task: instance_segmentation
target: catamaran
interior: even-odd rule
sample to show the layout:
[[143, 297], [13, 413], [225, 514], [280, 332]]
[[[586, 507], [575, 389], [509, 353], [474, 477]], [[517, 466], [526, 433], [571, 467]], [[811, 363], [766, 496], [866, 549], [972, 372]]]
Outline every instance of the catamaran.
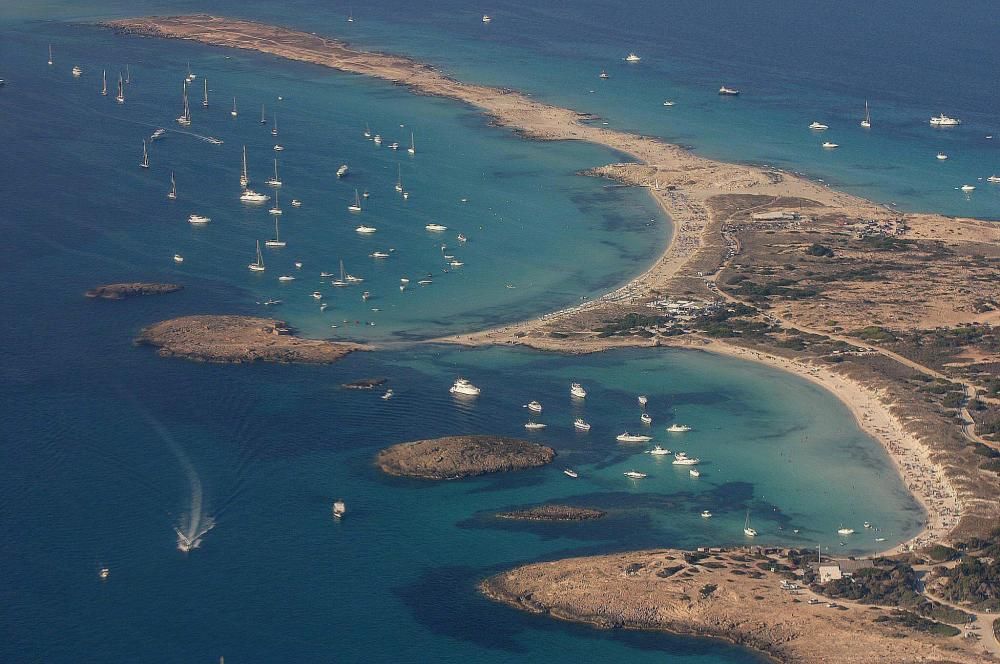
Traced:
[[256, 244], [256, 261], [248, 265], [248, 269], [255, 272], [261, 272], [265, 270], [265, 266], [263, 260], [259, 239]]
[[171, 186], [170, 190], [167, 195], [167, 198], [171, 200], [176, 200], [177, 196], [176, 184], [173, 171], [171, 173]]
[[246, 148], [244, 144], [243, 149], [243, 154], [242, 169], [240, 179], [240, 185], [244, 188], [249, 184], [247, 162]]
[[274, 173], [273, 177], [267, 180], [266, 183], [268, 185], [277, 188], [281, 187], [283, 183], [279, 178], [277, 161], [275, 158], [274, 163]]
[[412, 131], [411, 134], [411, 138], [410, 145], [407, 149], [407, 151], [410, 155], [414, 155], [415, 154], [415, 150], [414, 135]]
[[124, 91], [124, 86], [122, 78], [121, 73], [119, 75], [117, 91], [116, 100], [117, 104], [124, 104], [125, 100]]
[[183, 90], [182, 94], [183, 100], [183, 106], [182, 115], [175, 119], [177, 123], [183, 126], [191, 126], [191, 116], [189, 104], [187, 82], [183, 83]]
[[230, 115], [234, 118], [238, 116], [236, 97], [234, 95], [233, 100], [233, 106]]
[[275, 216], [275, 237], [271, 239], [265, 241], [265, 246], [270, 247], [281, 248], [286, 246], [286, 242], [280, 239], [279, 230], [279, 219]]
[[209, 102], [208, 91], [207, 78], [203, 80], [204, 86], [202, 105], [205, 109], [209, 107]]
[[106, 70], [102, 70], [102, 83], [101, 96], [107, 96], [108, 92], [106, 77]]
[[143, 140], [143, 158], [141, 164], [140, 162], [140, 167], [145, 169], [149, 169], [149, 161], [148, 157], [147, 144], [145, 140]]
[[348, 210], [352, 212], [361, 212], [362, 210], [360, 197], [356, 188], [355, 190], [355, 198], [353, 203], [348, 206]]
[[867, 99], [865, 102], [865, 114], [864, 119], [860, 122], [860, 126], [867, 129], [871, 128], [871, 123], [869, 105]]

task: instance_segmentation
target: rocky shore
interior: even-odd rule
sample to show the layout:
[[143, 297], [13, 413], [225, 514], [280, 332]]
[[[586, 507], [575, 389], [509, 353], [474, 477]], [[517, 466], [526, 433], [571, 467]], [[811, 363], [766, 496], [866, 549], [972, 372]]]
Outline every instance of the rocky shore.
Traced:
[[356, 344], [305, 339], [294, 336], [282, 320], [230, 315], [195, 315], [160, 322], [143, 329], [137, 338], [135, 343], [157, 347], [160, 355], [178, 357], [198, 361], [233, 363], [253, 362], [257, 361], [289, 363], [331, 363], [362, 347]]
[[606, 512], [600, 510], [563, 505], [551, 504], [510, 511], [500, 512], [495, 515], [497, 519], [539, 521], [568, 522], [600, 519], [606, 516]]
[[163, 283], [152, 283], [136, 282], [134, 283], [117, 283], [98, 286], [85, 292], [85, 296], [89, 298], [95, 298], [119, 300], [131, 297], [166, 294], [182, 290], [183, 286], [177, 284]]
[[392, 475], [438, 480], [454, 479], [492, 473], [521, 470], [549, 464], [555, 458], [555, 453], [551, 448], [527, 441], [499, 436], [472, 435], [446, 437], [398, 444], [383, 450], [376, 456], [376, 463], [383, 472]]

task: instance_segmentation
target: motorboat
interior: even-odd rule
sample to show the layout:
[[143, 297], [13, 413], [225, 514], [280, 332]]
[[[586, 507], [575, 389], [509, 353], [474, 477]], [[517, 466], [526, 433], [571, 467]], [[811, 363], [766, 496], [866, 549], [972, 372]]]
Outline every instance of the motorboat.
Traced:
[[425, 224], [425, 229], [429, 231], [438, 232], [442, 232], [447, 230], [446, 226], [436, 223], [431, 223], [426, 225]]
[[322, 299], [323, 295], [320, 291], [316, 291], [312, 292], [311, 297], [312, 297], [317, 300]]
[[382, 140], [383, 140], [380, 134], [376, 134], [373, 138], [373, 142], [376, 146], [380, 146], [382, 144]]
[[575, 382], [571, 384], [570, 393], [572, 397], [578, 398], [582, 399], [587, 397], [587, 393], [580, 383], [575, 383]]
[[623, 59], [627, 62], [632, 62], [632, 63], [641, 61], [641, 57], [634, 53], [635, 52], [631, 52]]
[[809, 129], [819, 131], [830, 129], [828, 125], [815, 121], [809, 125]]
[[386, 400], [387, 400], [391, 399], [394, 395], [393, 389], [389, 388], [391, 389], [387, 389], [385, 393], [381, 396], [381, 399]]
[[567, 468], [563, 470], [563, 473], [567, 476], [574, 479], [579, 477], [578, 473], [572, 469], [568, 468]]
[[397, 142], [391, 142], [389, 146], [391, 150], [398, 150], [399, 148], [399, 143]]
[[667, 107], [671, 107], [675, 105], [675, 102], [671, 100], [666, 100], [663, 102], [663, 106]]
[[693, 468], [689, 470], [689, 475], [692, 477], [696, 477], [694, 478], [700, 477], [700, 471], [694, 468]]
[[845, 527], [842, 527], [837, 530], [838, 535], [846, 536], [851, 535], [855, 533], [854, 529]]
[[205, 216], [197, 214], [191, 214], [188, 218], [189, 223], [196, 225], [201, 225], [206, 224], [210, 222], [210, 217]]
[[464, 243], [467, 242], [467, 238], [464, 234], [460, 233], [459, 233], [456, 238], [458, 242]]
[[166, 134], [166, 129], [162, 128], [157, 128], [151, 135], [149, 140], [152, 142], [158, 140]]
[[184, 259], [182, 255], [178, 254], [174, 254], [173, 258], [174, 262], [179, 263], [183, 263]]
[[599, 75], [599, 78], [603, 80], [609, 79], [609, 77], [608, 73], [604, 70], [602, 70]]
[[617, 442], [630, 443], [640, 443], [649, 442], [652, 438], [651, 436], [630, 434], [630, 433], [626, 431], [616, 437]]
[[863, 526], [865, 529], [869, 529], [873, 527], [873, 526], [870, 522], [866, 521], [865, 521], [863, 525]]
[[537, 401], [533, 400], [524, 406], [530, 411], [536, 413], [542, 413], [542, 405]]
[[376, 251], [369, 254], [370, 257], [378, 259], [384, 259], [389, 257], [390, 255], [389, 253], [382, 251]]
[[679, 424], [674, 423], [666, 429], [667, 432], [676, 433], [687, 432], [692, 430], [692, 427], [687, 425]]
[[703, 510], [701, 513], [701, 517], [704, 518], [710, 518], [712, 517], [712, 513], [708, 510]]
[[637, 471], [631, 470], [623, 473], [627, 478], [633, 479], [642, 479], [647, 477], [647, 474]]
[[457, 260], [452, 260], [448, 263], [450, 267], [456, 268], [464, 266], [464, 262]]
[[99, 568], [99, 579], [103, 581], [107, 580], [110, 575], [110, 570], [107, 566]]
[[957, 126], [961, 124], [961, 120], [950, 117], [942, 113], [938, 116], [930, 118], [929, 123], [931, 126], [942, 127], [946, 127]]
[[943, 161], [948, 159], [949, 158], [947, 154], [939, 152], [936, 156], [936, 159], [939, 160]]
[[696, 465], [700, 463], [700, 459], [687, 456], [684, 452], [678, 452], [675, 457], [672, 463], [674, 465]]
[[636, 398], [640, 406], [646, 406], [648, 402], [648, 397], [644, 395], [640, 395]]
[[376, 232], [377, 228], [365, 225], [366, 224], [361, 224], [355, 228], [355, 231], [361, 234], [372, 234]]
[[489, 15], [485, 14], [482, 17], [482, 23], [489, 23], [493, 20], [492, 19]]
[[300, 200], [296, 199], [292, 199], [290, 204], [294, 207], [301, 207], [302, 203]]
[[662, 447], [656, 444], [653, 449], [648, 451], [647, 453], [654, 456], [665, 456], [671, 454], [671, 450]]
[[449, 390], [450, 393], [459, 395], [470, 396], [477, 396], [481, 393], [481, 389], [473, 384], [465, 378], [458, 378]]
[[345, 176], [348, 172], [349, 168], [347, 164], [342, 164], [336, 172], [336, 177], [341, 178]]
[[546, 428], [547, 424], [536, 422], [527, 422], [524, 426], [525, 429], [532, 430], [538, 430]]
[[270, 196], [268, 195], [256, 192], [250, 189], [244, 189], [240, 196], [240, 201], [246, 203], [258, 204], [266, 202], [270, 200]]
[[961, 191], [965, 192], [967, 193], [975, 190], [977, 188], [973, 185], [965, 184], [960, 187]]
[[337, 519], [341, 519], [346, 513], [346, 506], [343, 500], [339, 499], [333, 503], [332, 508], [332, 513], [333, 517]]
[[994, 183], [1000, 183], [1000, 176], [994, 175], [992, 175], [987, 178], [987, 182]]
[[822, 144], [823, 149], [834, 149], [839, 148], [839, 144], [827, 141]]
[[273, 147], [274, 152], [275, 151], [279, 151], [279, 152], [284, 150], [284, 148], [283, 146], [279, 144], [275, 144]]
[[582, 419], [578, 418], [574, 420], [574, 429], [581, 431], [588, 431], [591, 429], [591, 425]]
[[641, 422], [646, 425], [650, 425], [652, 423], [652, 419], [650, 415], [644, 412], [640, 414], [640, 418]]
[[80, 77], [82, 73], [82, 68], [78, 66], [74, 66], [71, 71], [73, 77]]
[[730, 88], [724, 85], [719, 88], [718, 94], [724, 96], [736, 96], [740, 95], [740, 91], [734, 88]]
[[289, 275], [283, 275], [278, 277], [278, 281], [281, 282], [289, 282], [293, 281], [297, 278], [296, 277]]

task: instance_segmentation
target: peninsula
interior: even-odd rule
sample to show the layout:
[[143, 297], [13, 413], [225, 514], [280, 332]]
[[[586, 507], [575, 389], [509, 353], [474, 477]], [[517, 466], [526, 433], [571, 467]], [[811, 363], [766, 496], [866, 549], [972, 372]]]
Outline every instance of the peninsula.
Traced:
[[95, 298], [119, 300], [131, 297], [166, 294], [182, 290], [184, 286], [168, 283], [151, 283], [136, 282], [132, 283], [115, 283], [98, 286], [85, 292], [85, 296], [89, 298]]
[[136, 343], [158, 347], [160, 355], [179, 357], [199, 361], [234, 363], [259, 361], [289, 363], [331, 363], [363, 347], [357, 344], [305, 339], [294, 336], [282, 320], [230, 315], [198, 315], [178, 318], [160, 322], [143, 329], [136, 339]]
[[455, 479], [491, 473], [521, 470], [549, 464], [556, 455], [551, 448], [527, 441], [497, 436], [473, 435], [468, 436], [455, 436], [401, 443], [383, 450], [377, 455], [376, 463], [383, 472], [392, 475], [437, 480]]

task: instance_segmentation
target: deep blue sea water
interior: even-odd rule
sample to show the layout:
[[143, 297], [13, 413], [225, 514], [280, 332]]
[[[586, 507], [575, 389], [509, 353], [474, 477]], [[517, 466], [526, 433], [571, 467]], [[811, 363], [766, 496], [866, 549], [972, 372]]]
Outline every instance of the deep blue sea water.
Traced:
[[[642, 193], [574, 175], [579, 170], [620, 157], [593, 146], [531, 143], [489, 126], [470, 108], [311, 66], [183, 43], [121, 38], [74, 20], [154, 12], [213, 11], [289, 24], [431, 61], [466, 79], [520, 87], [546, 99], [603, 115], [611, 124], [687, 143], [712, 156], [780, 164], [908, 208], [995, 217], [997, 197], [984, 183], [968, 200], [950, 187], [992, 173], [996, 146], [984, 138], [995, 122], [995, 19], [985, 3], [970, 3], [962, 14], [933, 14], [930, 2], [818, 7], [808, 12], [793, 3], [666, 5], [643, 1], [609, 9], [598, 3], [383, 3], [353, 7], [357, 22], [346, 25], [347, 3], [121, 2], [16, 2], [0, 9], [0, 141], [5, 147], [0, 224], [6, 239], [0, 394], [0, 549], [7, 573], [0, 591], [3, 661], [363, 661], [640, 661], [749, 662], [756, 656], [715, 642], [655, 635], [606, 633], [523, 615], [480, 599], [474, 582], [491, 571], [527, 561], [637, 547], [738, 543], [747, 509], [764, 543], [822, 545], [840, 553], [873, 551], [871, 534], [838, 540], [838, 525], [873, 521], [891, 545], [917, 532], [923, 518], [878, 445], [859, 431], [840, 402], [806, 382], [762, 367], [692, 352], [637, 351], [568, 358], [514, 349], [467, 350], [421, 345], [353, 356], [331, 367], [204, 365], [160, 358], [130, 341], [143, 325], [172, 316], [210, 312], [274, 314], [313, 336], [405, 341], [520, 319], [595, 296], [646, 268], [669, 239], [669, 223]], [[507, 476], [438, 484], [384, 478], [370, 464], [377, 449], [407, 439], [482, 432], [524, 436], [524, 402], [541, 400], [548, 429], [532, 436], [560, 453], [553, 467]], [[279, 139], [285, 249], [265, 251], [266, 273], [249, 273], [255, 242], [272, 236], [271, 216], [237, 202], [240, 148], [247, 145], [255, 188], [269, 175]], [[552, 500], [602, 507], [611, 515], [595, 525], [498, 524], [489, 516], [498, 509]], [[641, 429], [635, 395], [649, 394], [655, 442], [702, 457], [700, 479], [615, 442], [617, 432]], [[90, 285], [126, 279], [175, 280], [188, 286], [181, 294], [124, 302], [94, 302], [80, 296]], [[123, 107], [97, 94], [102, 67], [113, 80], [127, 62], [133, 75]], [[177, 552], [174, 527], [187, 528], [194, 517], [215, 524], [194, 553]], [[192, 128], [179, 132], [180, 82], [189, 62], [196, 74]], [[416, 156], [375, 147], [361, 135], [366, 123], [392, 141], [417, 136]], [[841, 151], [821, 154], [805, 126], [813, 119], [828, 120]], [[317, 277], [342, 260], [365, 284], [336, 290]], [[457, 374], [471, 377], [485, 392], [473, 403], [454, 401], [446, 390]], [[342, 390], [341, 382], [384, 375], [398, 396]], [[932, 132], [924, 117], [943, 110], [966, 121], [957, 131]], [[171, 132], [150, 148], [151, 169], [138, 169], [142, 140], [160, 125]], [[876, 127], [866, 135], [855, 124], [865, 97], [872, 101]], [[279, 138], [256, 123], [261, 102], [278, 115]], [[435, 283], [398, 292], [399, 278], [431, 272]], [[346, 211], [355, 187], [373, 194], [360, 216]], [[570, 403], [566, 388], [577, 379], [591, 391], [584, 405]], [[713, 92], [723, 81], [746, 90], [739, 100], [720, 100]], [[334, 497], [346, 498], [350, 516], [335, 524], [328, 510]], [[674, 421], [692, 424], [694, 432], [669, 438], [663, 427]], [[411, 198], [404, 202], [393, 190], [398, 165]], [[569, 427], [578, 414], [595, 424], [585, 436]], [[185, 222], [193, 211], [213, 217], [204, 229]], [[165, 199], [171, 170], [178, 180], [178, 201]], [[211, 87], [210, 109], [199, 107], [203, 77]], [[636, 68], [619, 61], [630, 49], [644, 56]], [[633, 467], [650, 475], [638, 484], [621, 476]], [[362, 238], [353, 229], [361, 220], [380, 229]], [[430, 220], [450, 227], [440, 236], [423, 230]], [[446, 273], [445, 252], [467, 263]], [[394, 256], [379, 263], [369, 253], [390, 247]], [[573, 482], [559, 471], [570, 464], [582, 474]], [[613, 77], [601, 87], [595, 73], [604, 66]], [[342, 181], [332, 175], [342, 162], [352, 169]], [[47, 44], [53, 43], [56, 65], [45, 65]], [[953, 155], [945, 165], [932, 158], [938, 149]], [[236, 121], [228, 113], [233, 95], [241, 107]]]

